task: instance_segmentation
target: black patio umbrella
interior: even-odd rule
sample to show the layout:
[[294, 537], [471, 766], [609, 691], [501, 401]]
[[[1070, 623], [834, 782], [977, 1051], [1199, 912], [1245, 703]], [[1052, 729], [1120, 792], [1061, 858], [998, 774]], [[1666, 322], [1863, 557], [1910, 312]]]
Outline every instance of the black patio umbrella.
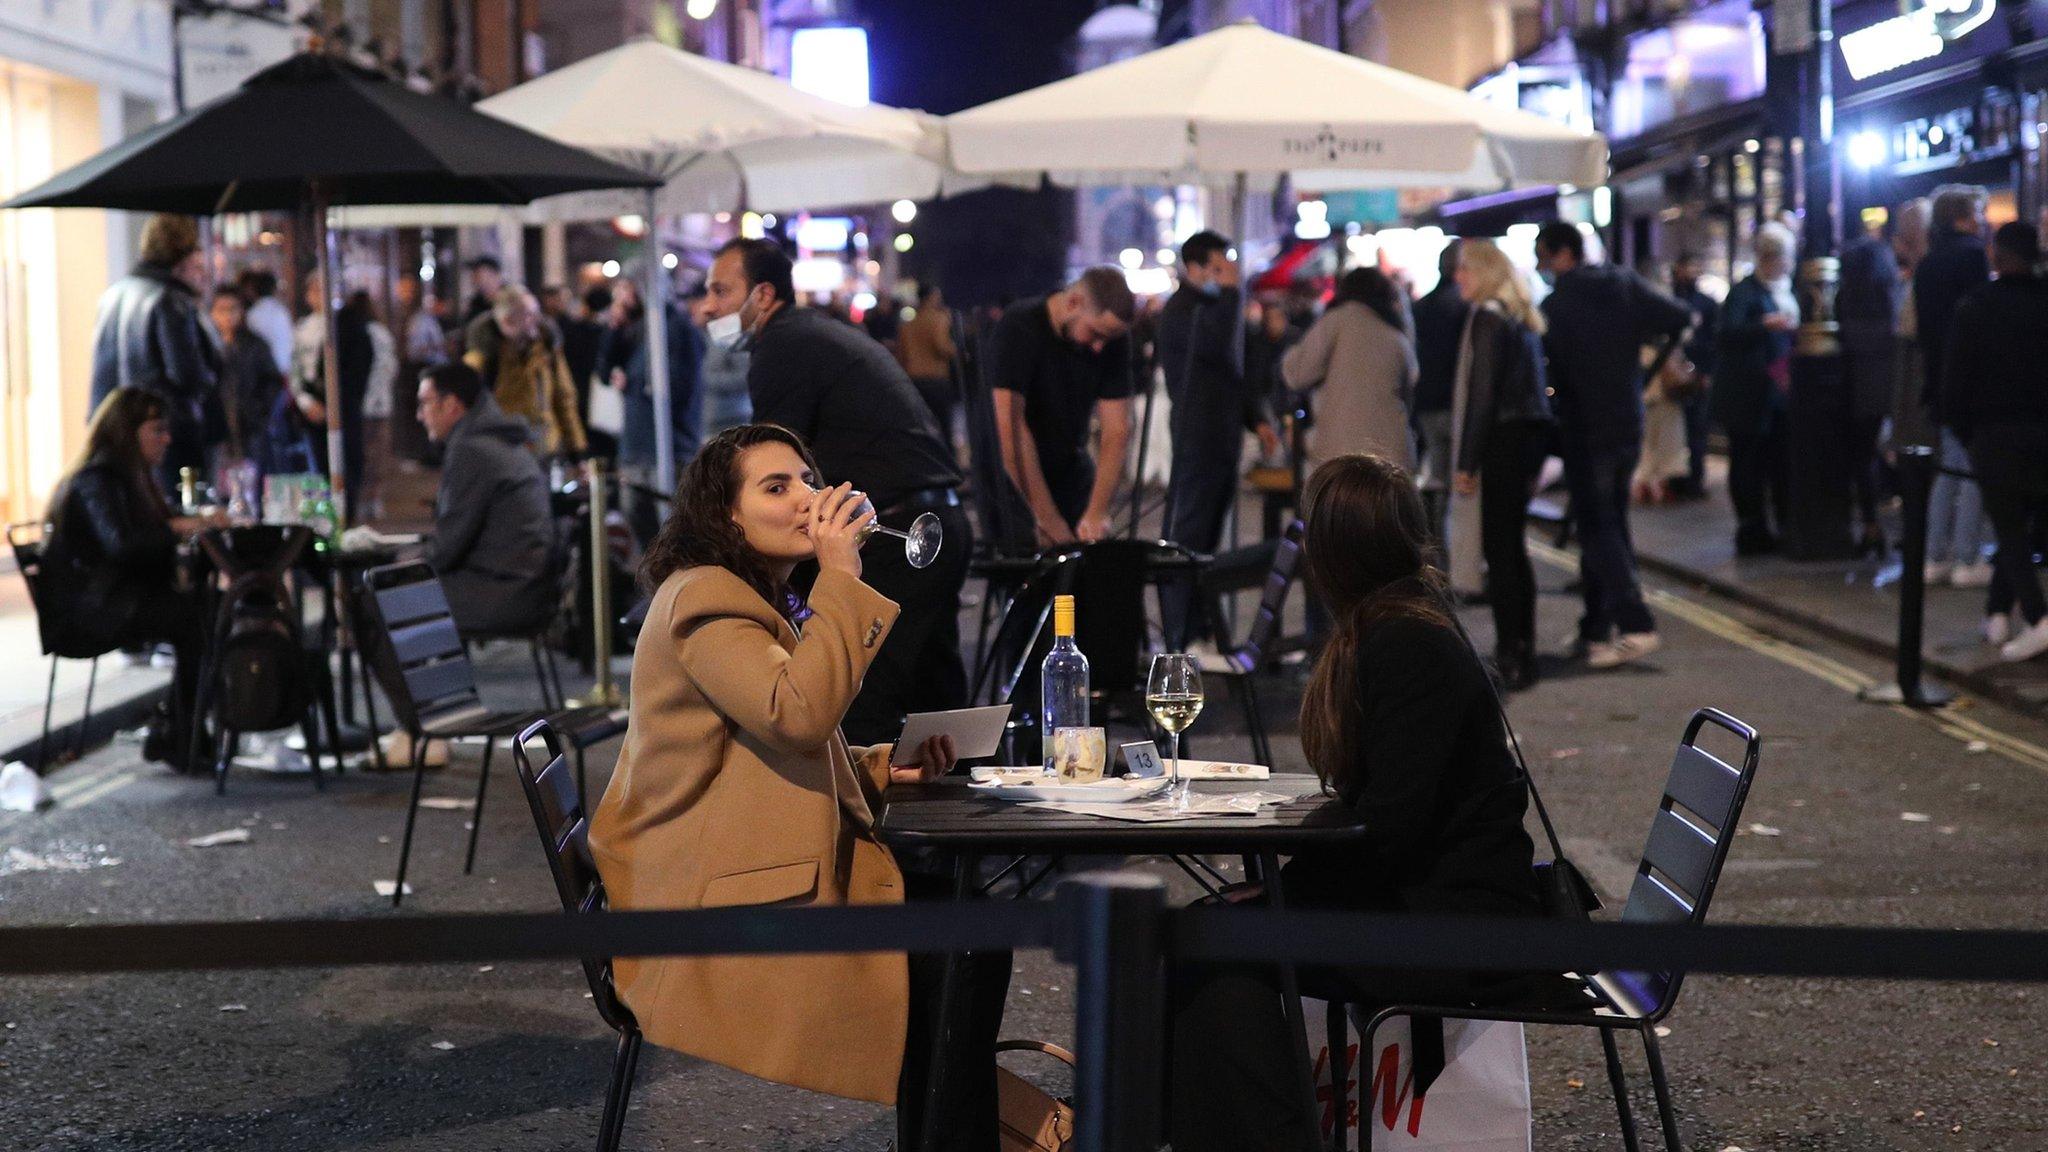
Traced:
[[[441, 96], [421, 94], [334, 56], [300, 54], [251, 76], [239, 89], [115, 145], [3, 204], [0, 208], [80, 207], [209, 215], [227, 212], [289, 210], [310, 204], [324, 231], [318, 260], [329, 296], [327, 347], [337, 347], [334, 316], [344, 293], [333, 272], [337, 257], [327, 209], [341, 205], [440, 203], [522, 204], [543, 196], [594, 189], [658, 184], [649, 176], [544, 137]], [[327, 404], [331, 479], [345, 511], [339, 404]], [[339, 397], [337, 356], [325, 356], [327, 396]]]

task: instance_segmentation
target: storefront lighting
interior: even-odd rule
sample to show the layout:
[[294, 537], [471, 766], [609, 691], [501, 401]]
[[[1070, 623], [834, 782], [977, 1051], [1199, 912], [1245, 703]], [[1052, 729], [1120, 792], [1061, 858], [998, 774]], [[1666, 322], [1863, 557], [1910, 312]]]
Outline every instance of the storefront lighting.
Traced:
[[716, 12], [720, 0], [688, 0], [685, 10], [687, 15], [692, 19], [702, 21], [710, 19]]
[[758, 213], [747, 212], [742, 215], [740, 223], [740, 232], [743, 238], [754, 239], [761, 238], [764, 234], [762, 218]]
[[1561, 196], [1568, 196], [1576, 194], [1578, 190], [1575, 184], [1568, 183], [1563, 183], [1557, 186], [1557, 193]]
[[620, 273], [621, 267], [619, 262], [614, 259], [607, 259], [601, 266], [602, 275], [607, 278], [616, 278]]
[[864, 263], [863, 270], [867, 276], [872, 277], [880, 275], [882, 269], [879, 261], [870, 259]]
[[1226, 250], [1226, 259], [1234, 263], [1239, 261], [1240, 257], [1237, 249], [1233, 247]]
[[869, 245], [869, 234], [864, 231], [854, 232], [852, 239], [855, 247], [861, 249], [866, 249]]
[[637, 238], [643, 236], [647, 231], [645, 219], [641, 216], [636, 214], [627, 214], [615, 217], [612, 222], [614, 229], [622, 236], [630, 238]]
[[721, 211], [716, 213], [714, 218], [717, 223], [722, 224], [728, 224], [731, 220], [731, 212]]
[[1757, 154], [1760, 150], [1760, 142], [1756, 139], [1753, 138], [1744, 140], [1743, 147], [1744, 152], [1750, 154]]
[[1938, 56], [1948, 43], [1964, 37], [1989, 21], [1995, 12], [1996, 0], [1922, 0], [1919, 6], [1898, 16], [1843, 35], [1838, 38], [1845, 66], [1853, 79], [1858, 81]]
[[1125, 270], [1134, 270], [1143, 266], [1144, 256], [1140, 250], [1134, 247], [1127, 247], [1119, 253], [1119, 263]]
[[863, 291], [854, 295], [851, 302], [853, 308], [864, 313], [873, 309], [878, 305], [878, 299], [873, 292]]
[[891, 216], [899, 224], [908, 224], [915, 220], [918, 210], [917, 206], [913, 201], [906, 199], [899, 199], [892, 204], [891, 211]]
[[907, 253], [914, 247], [915, 241], [911, 233], [906, 232], [897, 234], [893, 242], [894, 249], [900, 253]]
[[1609, 227], [1612, 221], [1612, 196], [1611, 189], [1605, 185], [1592, 189], [1592, 213], [1594, 225], [1599, 228]]
[[677, 268], [679, 264], [679, 258], [676, 253], [670, 252], [662, 255], [662, 266], [668, 270], [673, 270]]
[[1162, 266], [1169, 266], [1174, 262], [1175, 258], [1172, 249], [1162, 248], [1156, 251], [1155, 255], [1155, 259], [1158, 264]]
[[1328, 207], [1325, 201], [1319, 199], [1303, 200], [1297, 204], [1297, 221], [1294, 227], [1295, 236], [1305, 240], [1320, 240], [1329, 237], [1332, 230], [1328, 220]]
[[1888, 158], [1888, 147], [1885, 138], [1879, 133], [1872, 131], [1861, 131], [1851, 137], [1848, 144], [1848, 154], [1851, 161], [1857, 168], [1870, 169], [1882, 163]]
[[765, 228], [774, 228], [777, 224], [777, 218], [775, 214], [771, 213], [767, 213], [762, 215], [762, 223]]

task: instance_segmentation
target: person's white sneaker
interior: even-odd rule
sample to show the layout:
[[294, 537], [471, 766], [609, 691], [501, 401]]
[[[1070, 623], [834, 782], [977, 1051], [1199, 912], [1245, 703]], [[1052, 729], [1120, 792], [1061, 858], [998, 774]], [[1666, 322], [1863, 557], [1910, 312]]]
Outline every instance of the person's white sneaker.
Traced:
[[1924, 583], [1931, 586], [1943, 583], [1948, 580], [1952, 567], [1950, 563], [1939, 561], [1929, 561], [1924, 566], [1923, 571]]
[[1594, 669], [1610, 669], [1645, 657], [1661, 648], [1661, 638], [1657, 632], [1623, 633], [1610, 641], [1590, 643], [1587, 647], [1587, 665]]
[[2014, 663], [2026, 661], [2048, 652], [2048, 616], [2020, 631], [2013, 639], [2001, 646], [2000, 653], [2005, 661]]
[[1971, 589], [1988, 587], [1993, 580], [1993, 566], [1988, 562], [1981, 562], [1956, 565], [1950, 573], [1950, 582], [1953, 587]]
[[1993, 646], [2002, 646], [2012, 638], [2013, 630], [2012, 621], [2008, 615], [2000, 613], [1987, 616], [1984, 621], [1983, 632], [1986, 642]]

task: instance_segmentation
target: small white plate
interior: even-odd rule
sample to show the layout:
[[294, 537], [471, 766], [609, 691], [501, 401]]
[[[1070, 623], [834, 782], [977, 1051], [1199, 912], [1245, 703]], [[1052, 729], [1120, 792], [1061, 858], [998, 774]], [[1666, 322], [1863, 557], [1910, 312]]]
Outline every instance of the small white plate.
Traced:
[[1023, 780], [994, 780], [970, 784], [973, 794], [1014, 801], [1049, 801], [1100, 804], [1126, 803], [1156, 798], [1170, 784], [1169, 780], [1117, 778], [1085, 784], [1069, 784], [1056, 781], [1038, 782]]

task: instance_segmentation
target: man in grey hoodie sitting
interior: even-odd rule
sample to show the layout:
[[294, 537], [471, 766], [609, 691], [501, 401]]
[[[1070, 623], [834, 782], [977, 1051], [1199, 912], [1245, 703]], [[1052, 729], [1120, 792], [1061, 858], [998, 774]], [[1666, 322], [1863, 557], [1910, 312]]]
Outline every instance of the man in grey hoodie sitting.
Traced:
[[558, 592], [553, 530], [546, 481], [530, 444], [530, 424], [501, 410], [475, 370], [457, 361], [428, 368], [418, 382], [418, 416], [432, 441], [445, 445], [441, 482], [435, 504], [435, 534], [426, 556], [444, 585], [458, 628], [466, 635], [529, 633], [545, 625], [555, 613]]

